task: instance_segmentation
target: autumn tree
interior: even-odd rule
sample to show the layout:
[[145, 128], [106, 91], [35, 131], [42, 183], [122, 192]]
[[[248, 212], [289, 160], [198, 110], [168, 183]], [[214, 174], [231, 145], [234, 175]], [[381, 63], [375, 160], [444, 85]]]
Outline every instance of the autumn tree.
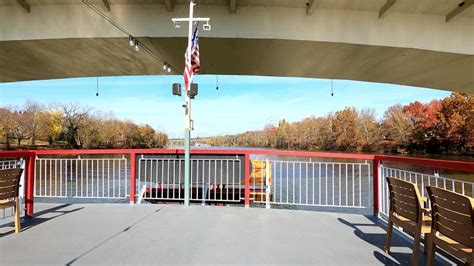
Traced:
[[351, 151], [356, 150], [357, 146], [356, 139], [357, 141], [357, 118], [358, 114], [354, 107], [346, 107], [344, 110], [336, 112], [334, 116], [332, 126], [332, 130], [335, 135], [335, 142], [337, 150], [346, 151]]
[[31, 145], [35, 145], [35, 144], [37, 137], [38, 129], [40, 121], [40, 116], [43, 112], [44, 111], [44, 107], [40, 104], [36, 102], [32, 101], [27, 101], [24, 107], [23, 108], [24, 117], [23, 117], [26, 129], [28, 133]]
[[474, 99], [471, 95], [458, 93], [454, 93], [442, 100], [439, 114], [440, 126], [440, 135], [443, 140], [443, 143], [449, 152], [463, 153], [471, 152], [474, 148]]
[[51, 109], [45, 110], [40, 113], [36, 114], [36, 119], [37, 127], [35, 135], [39, 136], [42, 139], [47, 141], [49, 145], [52, 145], [54, 141], [58, 139], [63, 131], [63, 125], [64, 121], [63, 119], [64, 115], [61, 109], [55, 109]]
[[394, 148], [405, 148], [409, 145], [411, 138], [413, 130], [413, 125], [407, 113], [404, 112], [402, 105], [398, 104], [387, 108], [389, 109], [385, 112], [381, 127], [382, 132], [381, 133], [383, 139], [390, 141], [391, 145], [390, 146]]
[[27, 134], [27, 128], [26, 113], [20, 110], [21, 109], [16, 109], [11, 112], [12, 116], [13, 128], [13, 134], [17, 142], [17, 147], [21, 146], [21, 141], [26, 138]]
[[380, 132], [380, 128], [379, 124], [376, 119], [374, 110], [370, 109], [362, 110], [358, 113], [357, 125], [357, 130], [358, 134], [357, 145], [359, 151], [370, 152], [377, 150], [381, 135]]
[[14, 136], [14, 125], [15, 123], [13, 114], [10, 108], [0, 108], [0, 139], [1, 139], [3, 143], [5, 143], [7, 149], [10, 149], [11, 145], [11, 142]]
[[288, 143], [290, 127], [288, 122], [284, 119], [280, 120], [278, 125], [277, 134], [276, 147], [280, 149], [284, 149], [288, 148]]
[[438, 133], [437, 127], [439, 123], [438, 116], [441, 106], [440, 101], [435, 100], [427, 104], [424, 104], [416, 101], [407, 105], [403, 107], [403, 111], [408, 117], [410, 122], [411, 132], [411, 141], [410, 145], [412, 150], [424, 151], [437, 147]]
[[81, 148], [80, 131], [84, 126], [91, 110], [91, 108], [85, 107], [80, 106], [76, 104], [69, 104], [61, 106], [63, 114], [63, 127], [64, 133], [63, 131], [64, 136], [70, 147], [75, 148]]
[[333, 119], [334, 115], [331, 113], [326, 116], [317, 119], [317, 121], [315, 131], [316, 136], [317, 134], [317, 141], [316, 141], [318, 149], [323, 150], [331, 150], [335, 149], [335, 141], [334, 132], [332, 131]]
[[113, 118], [108, 118], [110, 119], [106, 119], [101, 122], [101, 129], [100, 133], [101, 137], [100, 137], [102, 144], [103, 148], [123, 148], [120, 141], [121, 134], [120, 129], [121, 131], [121, 121], [117, 119]]

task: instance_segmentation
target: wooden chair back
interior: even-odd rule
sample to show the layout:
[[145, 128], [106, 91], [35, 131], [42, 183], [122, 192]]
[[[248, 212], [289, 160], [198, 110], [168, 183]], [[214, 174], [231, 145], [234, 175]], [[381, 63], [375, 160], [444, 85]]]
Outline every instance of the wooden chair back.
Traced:
[[0, 201], [4, 201], [12, 199], [18, 197], [20, 180], [23, 169], [18, 168], [15, 168], [11, 169], [1, 169], [0, 172]]
[[418, 189], [415, 184], [405, 181], [391, 177], [387, 177], [387, 179], [390, 195], [390, 212], [396, 214], [416, 223], [420, 222], [422, 218], [422, 206], [421, 197]]
[[432, 232], [434, 233], [438, 232], [443, 235], [451, 239], [468, 247], [473, 248], [474, 238], [474, 199], [460, 194], [443, 189], [429, 186], [427, 188], [431, 202], [432, 210]]

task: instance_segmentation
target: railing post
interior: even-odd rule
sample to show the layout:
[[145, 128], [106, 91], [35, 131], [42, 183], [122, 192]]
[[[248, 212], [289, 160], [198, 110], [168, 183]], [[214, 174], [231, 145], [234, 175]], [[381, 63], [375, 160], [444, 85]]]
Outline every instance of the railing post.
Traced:
[[378, 216], [380, 209], [380, 189], [379, 191], [380, 185], [380, 161], [374, 158], [373, 163], [373, 198], [374, 204], [373, 209], [374, 207], [374, 216]]
[[265, 179], [266, 184], [265, 189], [266, 187], [266, 196], [265, 194], [266, 200], [266, 207], [267, 209], [271, 208], [270, 203], [270, 170], [269, 161], [270, 160], [266, 159], [266, 171], [265, 175], [266, 181]]
[[26, 193], [25, 198], [25, 216], [30, 216], [30, 218], [33, 214], [34, 204], [34, 181], [35, 161], [36, 157], [35, 154], [31, 154], [26, 160], [26, 167], [25, 172], [26, 170], [25, 179], [26, 177], [25, 184]]
[[249, 208], [250, 202], [250, 157], [248, 153], [245, 154], [244, 165], [244, 176], [245, 192], [244, 190], [245, 196], [245, 201], [244, 199], [245, 208]]
[[130, 198], [130, 204], [134, 204], [135, 203], [136, 183], [136, 154], [135, 152], [131, 152], [130, 155]]

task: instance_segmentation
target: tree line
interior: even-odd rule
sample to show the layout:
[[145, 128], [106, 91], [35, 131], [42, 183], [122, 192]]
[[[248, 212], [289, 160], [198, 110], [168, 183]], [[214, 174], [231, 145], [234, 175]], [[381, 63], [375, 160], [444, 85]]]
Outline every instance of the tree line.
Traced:
[[166, 146], [168, 139], [167, 134], [155, 130], [148, 124], [140, 125], [128, 120], [117, 119], [111, 114], [105, 114], [98, 112], [94, 112], [91, 108], [74, 104], [55, 105], [45, 106], [32, 101], [28, 101], [21, 107], [6, 107], [0, 108], [0, 142], [5, 149], [18, 148], [37, 148], [41, 146], [67, 147], [76, 149], [85, 148], [89, 149], [102, 148], [160, 148]]
[[381, 120], [377, 120], [373, 110], [358, 110], [353, 107], [347, 107], [343, 110], [320, 117], [313, 116], [296, 122], [289, 122], [284, 119], [280, 120], [278, 125], [266, 125], [263, 130], [245, 132], [241, 134], [211, 137], [207, 144], [215, 146], [238, 146], [315, 151], [319, 150], [357, 152], [387, 152], [441, 154], [474, 154], [474, 98], [469, 94], [453, 93], [442, 100], [434, 100], [426, 104], [416, 101], [406, 105], [397, 104], [388, 108]]

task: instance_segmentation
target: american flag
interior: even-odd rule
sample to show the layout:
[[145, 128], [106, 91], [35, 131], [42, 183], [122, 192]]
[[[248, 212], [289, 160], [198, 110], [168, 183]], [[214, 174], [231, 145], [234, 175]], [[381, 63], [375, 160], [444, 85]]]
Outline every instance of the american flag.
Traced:
[[193, 78], [193, 74], [199, 71], [200, 69], [199, 47], [198, 26], [200, 25], [197, 25], [193, 33], [191, 44], [191, 47], [187, 49], [191, 49], [191, 58], [188, 58], [188, 55], [187, 50], [185, 54], [185, 69], [183, 73], [185, 83], [185, 87], [187, 91], [190, 90], [190, 84], [192, 84]]

